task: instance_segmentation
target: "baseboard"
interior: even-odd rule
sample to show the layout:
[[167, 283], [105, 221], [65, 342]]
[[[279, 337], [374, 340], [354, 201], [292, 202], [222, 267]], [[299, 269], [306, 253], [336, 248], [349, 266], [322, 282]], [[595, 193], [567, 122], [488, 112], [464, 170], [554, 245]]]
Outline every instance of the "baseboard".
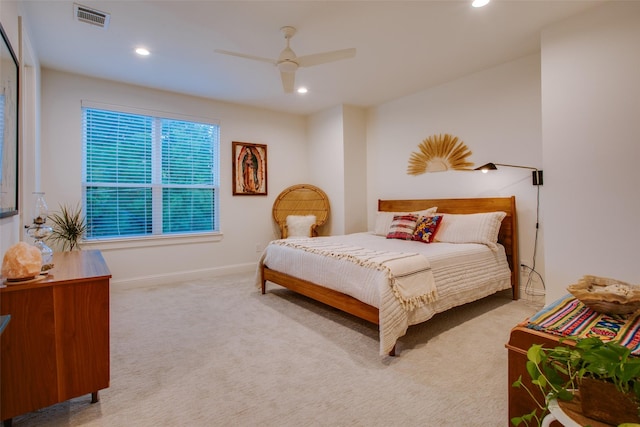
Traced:
[[212, 268], [152, 275], [116, 280], [111, 279], [111, 286], [120, 289], [138, 288], [164, 285], [193, 280], [223, 276], [233, 274], [256, 272], [257, 267], [256, 263], [247, 263], [245, 264], [239, 264], [228, 266]]

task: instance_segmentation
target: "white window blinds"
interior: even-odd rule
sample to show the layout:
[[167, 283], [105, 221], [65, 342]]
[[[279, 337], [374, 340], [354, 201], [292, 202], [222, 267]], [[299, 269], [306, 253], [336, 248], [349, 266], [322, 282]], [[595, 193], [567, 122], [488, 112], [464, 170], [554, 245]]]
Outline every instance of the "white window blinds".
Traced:
[[217, 196], [218, 186], [219, 126], [214, 124], [160, 117], [94, 108], [82, 107], [83, 145], [83, 203], [87, 219], [88, 239], [210, 232], [218, 231]]

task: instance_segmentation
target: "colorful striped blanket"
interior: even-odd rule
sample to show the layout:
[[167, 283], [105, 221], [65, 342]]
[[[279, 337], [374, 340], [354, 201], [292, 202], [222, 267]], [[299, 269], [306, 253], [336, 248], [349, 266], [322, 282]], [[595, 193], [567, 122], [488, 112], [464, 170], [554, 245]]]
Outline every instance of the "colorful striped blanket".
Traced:
[[531, 318], [527, 324], [528, 328], [573, 339], [578, 339], [592, 337], [598, 337], [603, 341], [617, 341], [631, 349], [633, 355], [640, 355], [640, 312], [627, 315], [610, 315], [597, 312], [587, 307], [573, 296], [568, 294], [546, 307]]

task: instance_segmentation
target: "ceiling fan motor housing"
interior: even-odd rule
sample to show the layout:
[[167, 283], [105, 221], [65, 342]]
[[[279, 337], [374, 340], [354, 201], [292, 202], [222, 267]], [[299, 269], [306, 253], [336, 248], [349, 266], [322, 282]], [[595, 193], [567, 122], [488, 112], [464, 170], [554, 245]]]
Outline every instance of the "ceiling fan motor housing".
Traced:
[[282, 60], [284, 61], [279, 61], [277, 65], [280, 72], [285, 72], [292, 73], [296, 71], [299, 65], [295, 62], [290, 60]]
[[296, 57], [295, 52], [291, 49], [289, 43], [292, 36], [296, 33], [296, 29], [293, 27], [287, 26], [281, 28], [281, 32], [282, 31], [286, 40], [286, 47], [282, 51], [279, 56], [277, 63], [278, 68], [280, 72], [285, 72], [292, 73], [296, 71], [298, 67], [298, 63], [295, 61]]

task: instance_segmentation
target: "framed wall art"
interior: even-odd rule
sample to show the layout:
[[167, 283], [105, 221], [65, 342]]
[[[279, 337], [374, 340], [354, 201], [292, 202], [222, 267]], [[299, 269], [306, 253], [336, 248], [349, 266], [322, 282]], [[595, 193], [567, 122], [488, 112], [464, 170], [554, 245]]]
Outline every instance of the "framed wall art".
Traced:
[[267, 195], [267, 147], [266, 145], [232, 141], [233, 165], [233, 195]]
[[0, 156], [0, 218], [16, 215], [18, 211], [18, 75], [18, 61], [2, 25], [0, 24]]

